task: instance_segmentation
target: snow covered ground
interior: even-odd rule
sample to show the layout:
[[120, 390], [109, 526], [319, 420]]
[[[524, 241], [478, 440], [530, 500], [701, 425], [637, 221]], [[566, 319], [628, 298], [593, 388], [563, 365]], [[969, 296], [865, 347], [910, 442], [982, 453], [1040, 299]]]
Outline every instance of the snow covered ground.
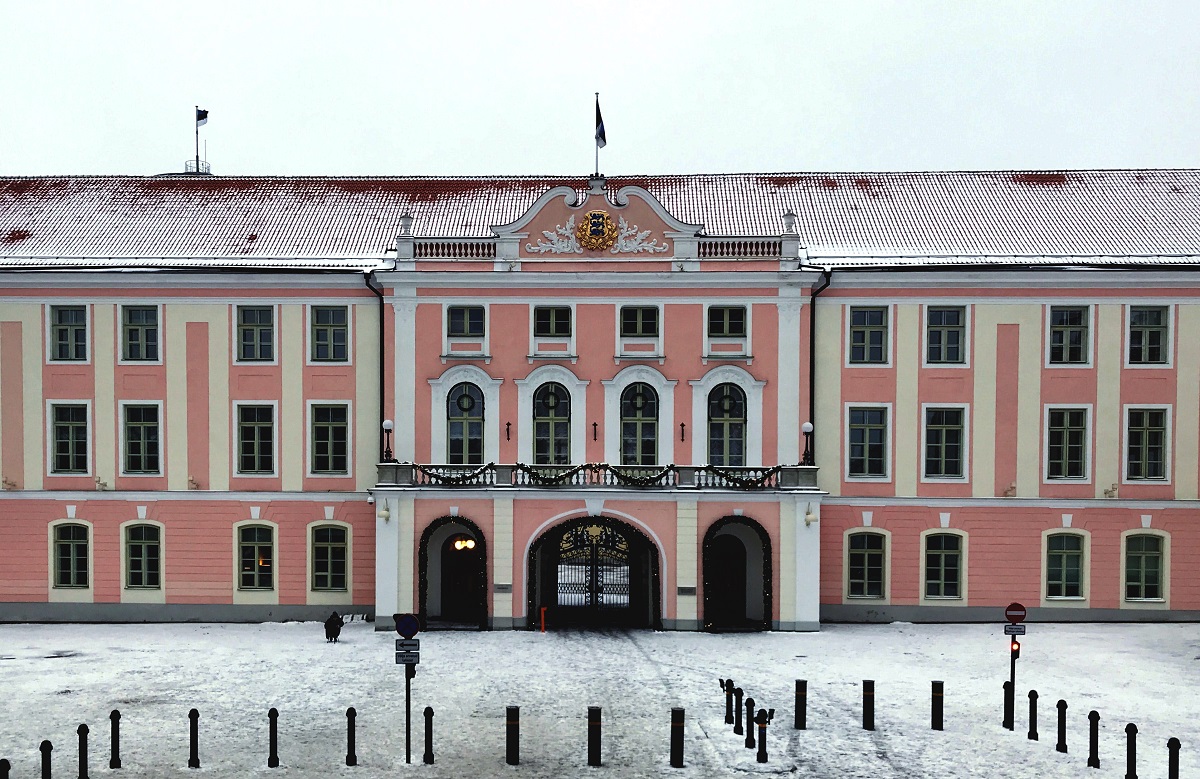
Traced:
[[[404, 764], [404, 679], [393, 658], [394, 633], [375, 633], [370, 623], [347, 624], [339, 644], [326, 644], [319, 623], [240, 625], [0, 625], [0, 756], [12, 761], [12, 779], [40, 776], [40, 741], [52, 740], [54, 777], [78, 776], [77, 725], [88, 723], [91, 777], [426, 777], [723, 776], [761, 774], [832, 777], [1124, 777], [1126, 724], [1138, 724], [1138, 775], [1143, 779], [1167, 777], [1167, 738], [1182, 740], [1181, 777], [1200, 777], [1200, 625], [1030, 625], [1019, 663], [1016, 732], [1001, 729], [1001, 686], [1008, 673], [1008, 649], [1000, 625], [827, 625], [817, 634], [716, 635], [648, 632], [552, 633], [422, 633], [422, 659], [413, 687], [413, 765]], [[763, 706], [776, 708], [766, 765], [725, 724], [720, 677], [731, 677]], [[589, 705], [603, 707], [603, 768], [586, 766], [586, 712]], [[669, 768], [670, 710], [674, 705], [686, 708], [685, 769]], [[521, 766], [504, 765], [505, 708], [521, 706]], [[792, 729], [794, 679], [808, 679], [808, 730]], [[861, 730], [861, 680], [876, 680], [876, 731]], [[945, 731], [930, 731], [930, 680], [945, 681]], [[1087, 711], [1100, 711], [1100, 770], [1087, 768]], [[200, 770], [188, 770], [188, 709], [200, 709]], [[109, 770], [109, 711], [120, 709], [122, 769]], [[423, 707], [435, 707], [435, 764], [423, 766]], [[268, 708], [278, 708], [280, 768], [268, 769]], [[1055, 752], [1057, 699], [1068, 700], [1068, 755]], [[357, 707], [357, 767], [346, 767], [346, 710]], [[1028, 689], [1038, 689], [1040, 742], [1028, 740]]]

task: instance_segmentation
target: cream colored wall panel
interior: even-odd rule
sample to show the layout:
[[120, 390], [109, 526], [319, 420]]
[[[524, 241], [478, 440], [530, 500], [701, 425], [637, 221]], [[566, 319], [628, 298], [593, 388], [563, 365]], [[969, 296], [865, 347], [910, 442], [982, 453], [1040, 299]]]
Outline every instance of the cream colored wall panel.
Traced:
[[815, 398], [816, 418], [814, 422], [815, 461], [819, 467], [818, 476], [819, 487], [833, 495], [840, 494], [841, 472], [841, 442], [842, 438], [841, 381], [843, 358], [841, 327], [844, 306], [831, 300], [818, 298], [816, 302], [816, 357]]
[[355, 475], [358, 489], [365, 490], [377, 481], [377, 463], [381, 455], [379, 447], [380, 438], [379, 397], [379, 372], [382, 368], [378, 337], [379, 308], [375, 305], [356, 305], [351, 308], [355, 316], [354, 328], [355, 341], [354, 362], [356, 367], [355, 422]]
[[513, 564], [514, 554], [513, 550], [514, 538], [513, 522], [514, 514], [514, 503], [512, 499], [498, 498], [493, 501], [493, 529], [491, 541], [492, 557], [493, 584], [508, 584], [509, 592], [495, 592], [495, 587], [488, 587], [492, 592], [494, 618], [507, 619], [513, 617], [513, 598], [512, 587], [514, 575]]
[[919, 469], [923, 460], [920, 451], [920, 431], [918, 395], [918, 377], [920, 333], [920, 307], [914, 304], [896, 305], [895, 342], [895, 363], [896, 395], [894, 428], [895, 444], [893, 470], [897, 496], [915, 496]]
[[415, 419], [410, 410], [416, 408], [416, 389], [414, 381], [416, 366], [416, 305], [415, 290], [401, 288], [396, 290], [393, 302], [394, 332], [393, 350], [394, 368], [393, 398], [384, 411], [394, 419], [393, 453], [399, 461], [413, 461], [415, 457]]
[[206, 306], [202, 308], [204, 321], [209, 321], [209, 411], [210, 433], [209, 437], [210, 481], [208, 488], [212, 490], [229, 490], [231, 446], [230, 416], [232, 412], [229, 388], [231, 352], [230, 307], [211, 308]]
[[308, 452], [305, 431], [307, 424], [307, 410], [303, 401], [305, 313], [305, 306], [298, 304], [280, 306], [280, 365], [282, 380], [281, 399], [278, 422], [279, 434], [279, 464], [282, 490], [287, 491], [300, 491], [303, 487], [303, 477], [306, 470], [305, 460]]
[[776, 590], [779, 594], [779, 620], [784, 623], [796, 621], [796, 578], [799, 561], [795, 558], [796, 506], [794, 501], [783, 499], [780, 503], [779, 564], [779, 579]]
[[45, 312], [41, 304], [21, 305], [5, 305], [5, 316], [11, 319], [19, 319], [22, 324], [22, 342], [23, 406], [25, 438], [23, 487], [27, 490], [39, 490], [43, 488], [46, 465], [46, 430], [45, 407], [43, 395], [43, 367], [45, 359]]
[[[173, 306], [168, 304], [163, 307], [163, 326], [165, 337], [164, 365], [166, 382], [164, 448], [168, 490], [189, 490], [188, 477], [191, 473], [188, 458], [188, 426], [189, 410], [187, 406], [187, 322], [197, 320], [187, 318], [186, 310], [203, 311], [203, 306]], [[203, 479], [207, 483], [207, 475], [199, 475]]]
[[[699, 546], [698, 529], [698, 511], [696, 502], [680, 500], [676, 505], [677, 514], [676, 543], [676, 578], [675, 587], [697, 587], [698, 569], [697, 551]], [[681, 596], [677, 594], [676, 619], [681, 620], [696, 620], [698, 614], [697, 595]]]
[[116, 350], [115, 334], [116, 306], [111, 304], [94, 304], [91, 352], [94, 374], [95, 403], [93, 409], [93, 451], [95, 459], [93, 473], [96, 478], [113, 488], [117, 474], [117, 428], [121, 423], [115, 399], [115, 372]]
[[1197, 392], [1200, 385], [1200, 352], [1190, 340], [1200, 329], [1200, 305], [1179, 305], [1178, 310], [1178, 326], [1176, 336], [1177, 397], [1174, 411], [1174, 429], [1173, 468], [1176, 499], [1194, 500], [1198, 498], [1198, 472], [1200, 468], [1200, 397]]
[[1019, 348], [1021, 354], [1018, 383], [1018, 440], [1022, 448], [1017, 457], [1017, 496], [1034, 496], [1039, 495], [1042, 469], [1039, 443], [1042, 438], [1041, 379], [1043, 361], [1042, 348], [1043, 308], [1039, 305], [1012, 306], [1013, 313], [1012, 321], [1020, 325]]
[[777, 452], [763, 452], [763, 462], [794, 463], [801, 461], [800, 427], [808, 415], [807, 409], [802, 409], [797, 401], [801, 394], [801, 356], [799, 338], [802, 306], [798, 296], [801, 290], [785, 286], [780, 292], [781, 299], [778, 305], [778, 364], [777, 389]]
[[970, 449], [969, 457], [973, 497], [993, 497], [995, 493], [996, 437], [996, 345], [998, 317], [1004, 307], [984, 304], [977, 304], [972, 307], [974, 322], [972, 326], [973, 340], [971, 346], [973, 373], [973, 389], [971, 413]]
[[1093, 487], [1097, 498], [1104, 498], [1103, 490], [1121, 481], [1121, 432], [1123, 427], [1121, 409], [1122, 323], [1123, 305], [1105, 304], [1097, 306], [1097, 331], [1098, 339], [1094, 363], [1096, 368], [1097, 396], [1094, 417]]
[[398, 613], [416, 613], [417, 607], [414, 582], [416, 550], [415, 537], [415, 500], [407, 497], [400, 497], [395, 500], [395, 508], [392, 521], [396, 523], [398, 532], [398, 551], [396, 568], [397, 572], [397, 603]]

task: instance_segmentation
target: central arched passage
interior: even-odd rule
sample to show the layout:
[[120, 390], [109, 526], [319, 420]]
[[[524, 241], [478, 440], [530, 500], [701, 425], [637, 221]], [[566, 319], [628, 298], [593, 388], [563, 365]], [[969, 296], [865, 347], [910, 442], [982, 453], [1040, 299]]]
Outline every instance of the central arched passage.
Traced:
[[611, 518], [592, 516], [567, 521], [548, 530], [535, 541], [530, 550], [528, 611], [531, 628], [540, 625], [544, 607], [547, 628], [564, 627], [659, 627], [661, 623], [661, 606], [659, 593], [660, 563], [657, 549], [647, 536], [631, 525]]

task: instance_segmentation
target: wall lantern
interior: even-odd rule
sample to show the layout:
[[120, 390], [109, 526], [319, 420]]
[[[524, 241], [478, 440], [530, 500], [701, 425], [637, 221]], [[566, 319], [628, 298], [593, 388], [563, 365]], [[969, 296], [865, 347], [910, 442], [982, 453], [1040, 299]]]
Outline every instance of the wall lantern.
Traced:
[[385, 502], [381, 507], [378, 513], [378, 517], [385, 522], [388, 522], [390, 519], [390, 512]]
[[808, 503], [804, 517], [806, 527], [819, 520], [813, 510], [812, 502]]

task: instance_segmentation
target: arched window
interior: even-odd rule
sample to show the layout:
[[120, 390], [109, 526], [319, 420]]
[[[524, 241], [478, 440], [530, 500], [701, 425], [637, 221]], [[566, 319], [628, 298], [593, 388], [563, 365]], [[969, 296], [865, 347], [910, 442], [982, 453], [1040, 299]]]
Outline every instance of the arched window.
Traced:
[[847, 595], [852, 598], [884, 598], [886, 577], [885, 564], [885, 538], [883, 534], [871, 532], [858, 532], [848, 535], [847, 574]]
[[476, 385], [466, 382], [455, 385], [447, 395], [447, 463], [452, 464], [483, 464], [483, 434], [484, 412], [483, 395]]
[[541, 385], [535, 392], [533, 398], [534, 444], [534, 465], [564, 465], [570, 463], [570, 395], [561, 384], [551, 382]]
[[925, 561], [924, 568], [925, 598], [961, 598], [962, 550], [962, 539], [958, 534], [946, 533], [938, 533], [925, 536]]
[[54, 528], [55, 546], [55, 587], [85, 588], [89, 585], [88, 556], [89, 528], [80, 524], [61, 524]]
[[1047, 540], [1046, 585], [1046, 598], [1082, 598], [1084, 594], [1084, 540], [1081, 535], [1073, 533], [1057, 533], [1049, 536]]
[[736, 385], [729, 383], [723, 383], [714, 388], [710, 393], [708, 398], [709, 464], [719, 466], [740, 467], [745, 465], [746, 440], [746, 394]]
[[158, 589], [161, 585], [161, 545], [161, 532], [158, 526], [147, 524], [136, 524], [125, 527], [126, 541], [126, 588], [135, 588]]
[[1163, 538], [1156, 535], [1138, 534], [1127, 536], [1125, 540], [1125, 600], [1161, 600], [1164, 596]]
[[657, 460], [657, 439], [658, 395], [647, 383], [638, 382], [630, 385], [621, 393], [621, 465], [655, 465]]

